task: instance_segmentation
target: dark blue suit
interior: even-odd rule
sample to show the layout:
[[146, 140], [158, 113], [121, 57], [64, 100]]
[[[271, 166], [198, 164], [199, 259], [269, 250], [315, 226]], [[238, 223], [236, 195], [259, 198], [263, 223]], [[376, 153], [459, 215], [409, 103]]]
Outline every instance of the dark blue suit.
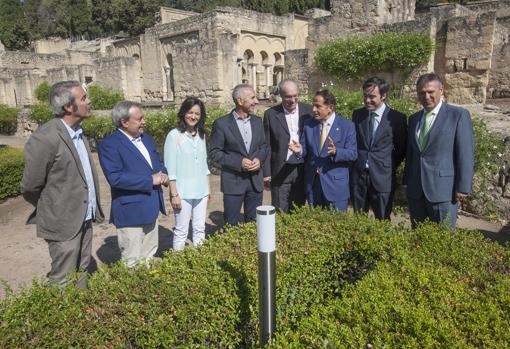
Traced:
[[407, 196], [409, 203], [410, 215], [413, 226], [427, 218], [438, 223], [443, 221], [450, 215], [450, 223], [453, 229], [456, 221], [457, 211], [456, 192], [469, 193], [471, 189], [474, 167], [474, 147], [472, 122], [468, 110], [443, 103], [429, 132], [423, 149], [421, 149], [417, 135], [423, 116], [423, 110], [410, 116], [404, 183], [407, 187]]
[[355, 211], [368, 211], [369, 203], [377, 219], [389, 219], [391, 212], [396, 180], [396, 170], [405, 157], [407, 133], [407, 121], [405, 115], [386, 106], [372, 141], [369, 132], [369, 123], [370, 119], [368, 110], [364, 108], [354, 110], [352, 120], [355, 124], [357, 137], [358, 157], [352, 168], [351, 175], [352, 203]]
[[335, 208], [345, 212], [349, 198], [349, 162], [357, 159], [357, 153], [356, 136], [354, 126], [352, 122], [336, 114], [327, 136], [332, 138], [336, 148], [336, 152], [335, 156], [329, 155], [327, 151], [328, 141], [326, 141], [322, 149], [320, 149], [321, 127], [321, 123], [313, 119], [305, 120], [301, 141], [302, 155], [305, 160], [305, 191], [308, 203], [314, 206], [328, 206], [332, 204]]
[[126, 135], [117, 130], [103, 140], [99, 145], [99, 160], [105, 176], [111, 186], [112, 206], [111, 204], [110, 222], [118, 228], [138, 226], [154, 223], [158, 216], [159, 212], [166, 214], [161, 186], [153, 186], [152, 174], [160, 171], [167, 173], [153, 141], [148, 135], [142, 134], [141, 139], [149, 153], [153, 168], [148, 163], [138, 149]]

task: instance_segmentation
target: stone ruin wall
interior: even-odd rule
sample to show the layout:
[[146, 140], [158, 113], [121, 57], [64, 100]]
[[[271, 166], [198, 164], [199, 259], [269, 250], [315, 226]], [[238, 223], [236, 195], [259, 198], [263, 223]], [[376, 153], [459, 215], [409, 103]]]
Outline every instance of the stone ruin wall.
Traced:
[[492, 55], [496, 22], [496, 17], [495, 12], [489, 12], [478, 15], [474, 15], [453, 18], [448, 21], [445, 56], [445, 75], [444, 80], [448, 101], [458, 104], [464, 104], [485, 103]]
[[114, 91], [119, 91], [123, 93], [125, 98], [130, 100], [141, 101], [141, 90], [140, 71], [139, 64], [135, 58], [127, 57], [116, 57], [112, 58], [98, 60], [98, 66], [96, 69], [96, 83], [101, 86]]
[[491, 68], [489, 75], [489, 82], [487, 92], [489, 98], [510, 98], [510, 71], [509, 67], [510, 55], [510, 15], [507, 17], [503, 17], [497, 18], [496, 32], [495, 34]]

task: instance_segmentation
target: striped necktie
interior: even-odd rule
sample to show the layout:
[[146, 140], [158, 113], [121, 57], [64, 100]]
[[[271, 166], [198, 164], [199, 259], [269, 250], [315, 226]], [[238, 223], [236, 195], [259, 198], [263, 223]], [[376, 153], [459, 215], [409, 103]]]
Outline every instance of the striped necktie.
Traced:
[[434, 114], [431, 112], [426, 112], [424, 115], [424, 120], [422, 126], [422, 128], [420, 132], [419, 137], [420, 148], [423, 149], [427, 140], [431, 125], [432, 117]]

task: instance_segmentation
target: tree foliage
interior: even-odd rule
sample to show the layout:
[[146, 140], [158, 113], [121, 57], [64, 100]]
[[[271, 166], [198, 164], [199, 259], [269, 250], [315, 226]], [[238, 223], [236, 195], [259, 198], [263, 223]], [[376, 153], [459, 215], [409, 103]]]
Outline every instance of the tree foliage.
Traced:
[[143, 33], [146, 28], [153, 26], [157, 23], [160, 5], [184, 10], [201, 12], [213, 9], [218, 6], [240, 7], [257, 11], [278, 14], [290, 12], [302, 13], [312, 7], [326, 8], [328, 0], [284, 0], [280, 1], [264, 0], [119, 0], [23, 0], [0, 0], [0, 39], [5, 44], [6, 48], [12, 50], [28, 48], [30, 42], [41, 38], [58, 37], [76, 39], [85, 39], [120, 34], [132, 36]]

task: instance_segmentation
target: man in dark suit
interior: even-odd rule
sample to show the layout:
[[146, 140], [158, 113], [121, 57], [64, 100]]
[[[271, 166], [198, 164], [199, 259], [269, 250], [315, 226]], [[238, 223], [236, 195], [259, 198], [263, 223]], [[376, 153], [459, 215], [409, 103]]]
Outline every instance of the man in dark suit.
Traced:
[[112, 123], [117, 126], [117, 130], [103, 140], [99, 145], [99, 158], [104, 174], [110, 185], [112, 199], [110, 221], [117, 228], [118, 240], [122, 260], [128, 267], [132, 267], [139, 263], [150, 260], [158, 250], [158, 218], [159, 212], [166, 214], [161, 185], [168, 185], [167, 171], [163, 164], [153, 141], [147, 134], [143, 133], [145, 123], [144, 114], [140, 104], [129, 101], [121, 101], [116, 104], [112, 111]]
[[351, 189], [354, 212], [364, 211], [368, 212], [370, 206], [377, 220], [390, 219], [396, 180], [396, 171], [405, 156], [407, 132], [407, 121], [405, 115], [391, 108], [385, 104], [389, 87], [387, 82], [377, 77], [371, 77], [363, 83], [364, 107], [354, 111], [352, 118], [356, 128], [358, 157], [353, 166], [351, 173]]
[[263, 121], [266, 140], [270, 150], [269, 155], [264, 167], [264, 181], [270, 183], [271, 191], [272, 205], [288, 213], [292, 205], [301, 206], [305, 204], [303, 163], [303, 158], [297, 158], [289, 148], [292, 140], [299, 142], [305, 120], [312, 118], [312, 107], [306, 104], [298, 103], [299, 88], [293, 80], [282, 80], [279, 86], [282, 103], [266, 110]]
[[268, 150], [265, 139], [262, 120], [253, 114], [258, 101], [252, 86], [245, 84], [240, 84], [233, 89], [232, 96], [236, 107], [231, 113], [216, 120], [213, 124], [209, 153], [210, 159], [221, 166], [221, 190], [223, 194], [225, 223], [232, 225], [237, 225], [241, 207], [244, 203], [244, 218], [246, 222], [256, 220], [256, 207], [262, 204], [263, 192], [263, 175], [262, 170], [268, 154]]
[[350, 194], [349, 189], [349, 163], [357, 158], [356, 136], [354, 126], [352, 122], [335, 113], [336, 99], [327, 89], [316, 92], [313, 103], [314, 119], [310, 119], [305, 122], [300, 142], [292, 141], [290, 148], [296, 155], [305, 158], [305, 194], [310, 205], [325, 207], [331, 206], [341, 211], [346, 211]]
[[[67, 274], [74, 271], [85, 272], [91, 259], [93, 230], [91, 221], [102, 222], [104, 217], [100, 206], [98, 177], [87, 140], [79, 123], [90, 116], [90, 101], [86, 92], [78, 81], [62, 81], [53, 85], [50, 94], [50, 102], [55, 118], [42, 125], [31, 136], [25, 146], [25, 165], [21, 189], [24, 198], [36, 208], [26, 223], [36, 223], [38, 237], [43, 238], [47, 242], [51, 259], [51, 269], [47, 275], [52, 285], [65, 285], [68, 281]], [[82, 273], [76, 285], [83, 288], [88, 286]]]
[[450, 105], [443, 101], [443, 85], [439, 77], [432, 72], [419, 77], [416, 84], [417, 96], [424, 109], [410, 116], [404, 183], [408, 185], [406, 191], [409, 204], [410, 217], [413, 227], [427, 218], [435, 222], [449, 224], [453, 231], [456, 222], [458, 202], [468, 195], [471, 190], [472, 181], [474, 170], [474, 152], [473, 129], [471, 118], [469, 112], [462, 108]]

